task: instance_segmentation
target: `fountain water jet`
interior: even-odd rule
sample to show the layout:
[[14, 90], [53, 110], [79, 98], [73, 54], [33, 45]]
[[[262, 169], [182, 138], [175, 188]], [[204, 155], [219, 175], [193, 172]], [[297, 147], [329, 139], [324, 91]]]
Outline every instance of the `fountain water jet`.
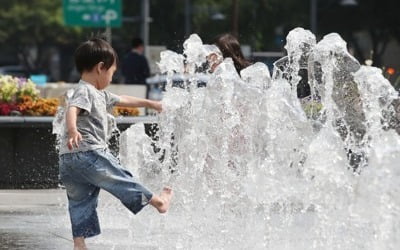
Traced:
[[[166, 182], [174, 188], [175, 195], [172, 207], [167, 216], [157, 216], [151, 209], [146, 209], [138, 216], [131, 216], [127, 224], [125, 209], [115, 210], [113, 204], [108, 204], [100, 217], [112, 214], [113, 220], [106, 219], [105, 226], [130, 228], [127, 242], [153, 249], [400, 249], [400, 171], [398, 164], [400, 157], [400, 136], [396, 131], [400, 126], [396, 122], [400, 112], [397, 108], [398, 94], [377, 68], [362, 66], [346, 51], [346, 43], [336, 34], [328, 34], [317, 44], [313, 33], [297, 27], [289, 33], [286, 48], [288, 56], [278, 61], [271, 78], [267, 67], [261, 64], [252, 65], [237, 74], [231, 59], [226, 57], [213, 73], [208, 73], [207, 87], [198, 87], [199, 78], [196, 74], [205, 64], [209, 53], [219, 53], [215, 46], [205, 45], [196, 34], [185, 41], [183, 55], [170, 51], [162, 52], [159, 68], [169, 76], [163, 100], [164, 112], [159, 115], [158, 141], [154, 141], [144, 134], [143, 124], [135, 124], [121, 135], [121, 162], [138, 175], [142, 182], [155, 190]], [[311, 90], [312, 97], [301, 101], [297, 95], [297, 85], [306, 78]], [[187, 74], [184, 83], [177, 86], [171, 82], [174, 73]], [[115, 222], [114, 218], [123, 218], [120, 223]], [[154, 150], [152, 143], [160, 150]]]
[[[361, 65], [346, 51], [346, 43], [336, 34], [329, 34], [317, 43], [311, 32], [298, 28], [289, 33], [286, 48], [289, 56], [277, 62], [272, 79], [266, 67], [255, 64], [243, 70], [240, 78], [229, 58], [225, 59], [209, 77], [206, 88], [197, 88], [195, 70], [205, 62], [210, 50], [197, 35], [192, 35], [185, 43], [184, 56], [165, 51], [158, 66], [171, 76], [175, 72], [194, 74], [185, 81], [183, 88], [173, 87], [171, 79], [167, 84], [163, 102], [165, 110], [159, 117], [160, 132], [157, 146], [163, 150], [156, 154], [149, 148], [141, 164], [131, 166], [144, 182], [156, 186], [165, 181], [175, 189], [175, 198], [171, 211], [163, 220], [150, 214], [136, 217], [152, 233], [157, 232], [152, 239], [160, 249], [398, 249], [400, 245], [399, 235], [400, 225], [400, 171], [397, 163], [400, 158], [400, 136], [386, 124], [396, 113], [394, 102], [398, 99], [398, 95], [378, 69]], [[135, 125], [124, 134], [125, 146], [132, 154], [122, 155], [122, 160], [127, 163], [144, 155], [140, 145], [147, 142], [148, 138], [128, 135], [131, 130], [138, 131], [139, 125]], [[300, 70], [305, 70], [311, 88], [312, 98], [305, 101], [297, 99], [296, 90], [301, 77]], [[303, 107], [311, 101], [323, 106], [316, 116], [308, 116]]]

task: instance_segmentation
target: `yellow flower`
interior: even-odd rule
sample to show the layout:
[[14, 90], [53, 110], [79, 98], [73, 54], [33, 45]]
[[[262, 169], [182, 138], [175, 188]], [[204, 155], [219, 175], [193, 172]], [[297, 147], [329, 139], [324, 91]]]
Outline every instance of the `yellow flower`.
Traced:
[[0, 85], [0, 101], [6, 102], [10, 102], [15, 100], [15, 94], [16, 94], [18, 90], [16, 85], [11, 82], [7, 81]]
[[20, 101], [21, 97], [25, 96], [29, 96], [34, 99], [38, 97], [39, 91], [36, 86], [31, 80], [27, 80], [20, 78], [13, 77], [8, 75], [0, 75], [0, 101], [9, 103], [10, 102], [15, 102]]
[[138, 116], [140, 112], [139, 111], [137, 108], [131, 107], [123, 107], [115, 106], [113, 112], [115, 116]]

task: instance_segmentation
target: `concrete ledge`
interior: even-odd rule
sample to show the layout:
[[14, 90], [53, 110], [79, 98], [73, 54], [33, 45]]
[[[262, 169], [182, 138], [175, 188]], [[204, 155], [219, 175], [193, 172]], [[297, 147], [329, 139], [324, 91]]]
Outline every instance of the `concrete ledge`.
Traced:
[[[47, 124], [52, 125], [52, 123], [54, 119], [54, 117], [50, 116], [42, 116], [38, 117], [32, 116], [0, 116], [0, 127], [2, 126], [6, 126], [10, 125], [15, 126], [20, 125], [18, 126], [41, 124]], [[124, 124], [145, 123], [157, 123], [157, 117], [155, 116], [133, 116], [131, 117], [116, 117], [116, 120], [117, 124]]]

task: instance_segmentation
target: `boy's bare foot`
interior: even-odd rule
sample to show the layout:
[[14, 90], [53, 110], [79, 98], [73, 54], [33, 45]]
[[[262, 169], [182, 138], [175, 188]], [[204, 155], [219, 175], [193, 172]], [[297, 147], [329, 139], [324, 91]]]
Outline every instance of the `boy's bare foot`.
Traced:
[[164, 187], [160, 195], [153, 195], [153, 197], [150, 201], [150, 204], [154, 206], [158, 211], [160, 213], [166, 213], [169, 208], [171, 199], [173, 195], [173, 192], [171, 188], [169, 187]]

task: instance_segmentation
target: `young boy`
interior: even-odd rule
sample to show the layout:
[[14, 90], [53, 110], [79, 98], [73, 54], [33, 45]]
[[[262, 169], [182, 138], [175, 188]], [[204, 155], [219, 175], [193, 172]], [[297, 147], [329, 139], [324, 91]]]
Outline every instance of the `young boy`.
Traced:
[[112, 47], [104, 40], [95, 38], [81, 44], [75, 52], [75, 60], [76, 66], [81, 75], [81, 79], [72, 96], [68, 101], [66, 112], [66, 130], [61, 137], [60, 156], [60, 176], [67, 192], [74, 245], [74, 249], [86, 249], [84, 238], [100, 235], [100, 228], [96, 210], [99, 191], [103, 189], [109, 192], [119, 199], [131, 211], [136, 215], [145, 205], [149, 204], [156, 208], [160, 213], [164, 213], [168, 210], [173, 191], [168, 187], [164, 187], [160, 195], [155, 195], [135, 180], [131, 174], [120, 165], [118, 161], [107, 149], [107, 136], [110, 129], [107, 117], [109, 112], [114, 105], [132, 107], [147, 107], [152, 108], [160, 112], [162, 108], [161, 103], [149, 100], [127, 96], [118, 96], [104, 90], [110, 83], [116, 68], [117, 55]]

